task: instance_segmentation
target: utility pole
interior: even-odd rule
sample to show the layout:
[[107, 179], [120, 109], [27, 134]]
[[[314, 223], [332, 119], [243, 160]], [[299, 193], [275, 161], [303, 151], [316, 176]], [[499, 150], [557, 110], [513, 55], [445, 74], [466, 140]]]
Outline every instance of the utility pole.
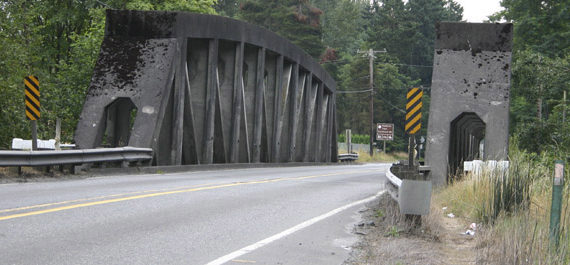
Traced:
[[362, 51], [358, 50], [357, 53], [364, 53], [363, 57], [369, 57], [369, 78], [370, 100], [369, 104], [370, 106], [370, 124], [371, 128], [370, 133], [370, 156], [373, 157], [373, 148], [374, 134], [376, 130], [376, 126], [374, 122], [374, 116], [373, 112], [374, 108], [373, 103], [374, 88], [373, 84], [374, 60], [376, 57], [373, 55], [376, 53], [387, 53], [386, 49], [379, 51], [374, 51], [372, 48], [367, 51]]

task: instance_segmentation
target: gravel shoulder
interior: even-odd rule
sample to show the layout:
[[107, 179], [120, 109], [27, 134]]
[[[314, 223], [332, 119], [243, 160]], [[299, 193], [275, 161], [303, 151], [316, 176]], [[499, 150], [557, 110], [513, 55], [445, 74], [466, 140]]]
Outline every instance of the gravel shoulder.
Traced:
[[422, 225], [416, 228], [408, 224], [400, 214], [397, 203], [386, 193], [376, 200], [367, 204], [365, 209], [361, 210], [363, 221], [354, 226], [354, 233], [359, 235], [359, 242], [353, 246], [350, 258], [346, 261], [344, 265], [373, 264], [402, 265], [406, 264], [441, 265], [459, 265], [476, 264], [476, 236], [464, 235], [469, 225], [459, 218], [446, 217], [438, 205], [432, 205], [431, 214], [422, 218]]

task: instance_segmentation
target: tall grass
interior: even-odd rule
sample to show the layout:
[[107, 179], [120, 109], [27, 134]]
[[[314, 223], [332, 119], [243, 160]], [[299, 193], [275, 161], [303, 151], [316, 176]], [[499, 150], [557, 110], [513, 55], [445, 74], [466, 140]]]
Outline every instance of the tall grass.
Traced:
[[[559, 249], [552, 246], [549, 241], [549, 230], [550, 210], [552, 195], [552, 183], [554, 163], [554, 156], [548, 153], [540, 155], [530, 154], [520, 151], [516, 147], [511, 149], [510, 164], [508, 172], [502, 172], [498, 170], [485, 170], [479, 176], [467, 175], [452, 184], [436, 192], [434, 198], [438, 204], [448, 206], [449, 210], [471, 222], [477, 222], [481, 224], [482, 230], [478, 232], [478, 263], [483, 264], [570, 264], [570, 224], [569, 193], [570, 189], [567, 184], [564, 188], [564, 196]], [[566, 166], [566, 178], [569, 171]]]
[[[372, 162], [396, 162], [400, 160], [407, 159], [407, 153], [403, 152], [396, 152], [388, 153], [378, 152], [374, 151], [373, 156], [370, 156], [369, 152], [356, 151], [359, 155], [357, 162], [369, 163]], [[339, 149], [338, 154], [345, 153], [348, 151], [345, 149]]]
[[474, 180], [474, 189], [483, 193], [481, 204], [477, 209], [475, 218], [484, 223], [492, 223], [498, 218], [501, 213], [508, 214], [515, 213], [521, 210], [527, 209], [530, 203], [531, 195], [531, 186], [535, 175], [531, 173], [533, 168], [531, 162], [525, 157], [524, 153], [520, 152], [511, 157], [508, 171], [504, 171], [497, 168], [493, 169], [484, 169], [480, 176], [471, 176]]

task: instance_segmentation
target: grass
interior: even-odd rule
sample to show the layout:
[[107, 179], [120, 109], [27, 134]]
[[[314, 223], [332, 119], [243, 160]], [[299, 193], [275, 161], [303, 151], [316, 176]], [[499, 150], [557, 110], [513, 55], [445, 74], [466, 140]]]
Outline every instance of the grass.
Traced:
[[[550, 210], [552, 197], [552, 183], [554, 163], [553, 156], [547, 153], [540, 156], [519, 151], [515, 148], [511, 148], [510, 164], [508, 173], [484, 170], [482, 174], [476, 176], [470, 175], [458, 176], [458, 180], [446, 187], [437, 190], [434, 194], [433, 199], [436, 204], [449, 207], [447, 212], [451, 212], [469, 222], [478, 222], [481, 228], [477, 235], [477, 254], [478, 262], [482, 264], [570, 264], [570, 206], [569, 196], [565, 196], [562, 207], [560, 244], [558, 248], [550, 244], [549, 231]], [[563, 194], [570, 194], [570, 188], [566, 184]], [[570, 170], [566, 167], [566, 177]]]
[[386, 234], [386, 236], [393, 237], [399, 237], [399, 231], [397, 226], [392, 226]]
[[[356, 151], [359, 155], [357, 162], [369, 163], [376, 162], [380, 162], [384, 163], [391, 162], [395, 162], [401, 160], [407, 159], [407, 153], [403, 152], [384, 153], [382, 152], [374, 152], [373, 156], [370, 156], [369, 152], [364, 152]], [[347, 149], [339, 149], [339, 154], [346, 153], [347, 153]]]
[[383, 213], [385, 212], [380, 209], [376, 211], [376, 216], [377, 218], [381, 218], [384, 217], [385, 214]]

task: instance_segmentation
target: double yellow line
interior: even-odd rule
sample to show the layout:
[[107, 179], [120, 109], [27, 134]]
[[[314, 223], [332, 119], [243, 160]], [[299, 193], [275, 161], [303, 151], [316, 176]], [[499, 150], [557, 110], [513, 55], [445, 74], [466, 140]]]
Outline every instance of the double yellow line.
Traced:
[[[34, 205], [3, 210], [0, 210], [0, 214], [2, 213], [27, 210], [60, 205], [84, 201], [97, 200], [99, 201], [95, 201], [63, 206], [46, 209], [15, 214], [4, 216], [0, 216], [0, 221], [8, 220], [18, 218], [68, 210], [92, 206], [101, 205], [125, 201], [161, 196], [199, 191], [246, 185], [259, 184], [293, 180], [300, 180], [321, 177], [348, 174], [375, 172], [371, 170], [364, 171], [359, 171], [335, 173], [309, 176], [295, 177], [289, 177], [243, 182], [239, 182], [220, 184], [215, 184], [208, 186], [208, 184], [195, 185], [188, 188], [169, 190], [153, 190], [119, 194], [104, 196], [82, 199], [72, 200], [60, 202]], [[120, 197], [126, 195], [132, 195], [134, 196]], [[121, 198], [107, 199], [113, 197], [119, 197]]]

